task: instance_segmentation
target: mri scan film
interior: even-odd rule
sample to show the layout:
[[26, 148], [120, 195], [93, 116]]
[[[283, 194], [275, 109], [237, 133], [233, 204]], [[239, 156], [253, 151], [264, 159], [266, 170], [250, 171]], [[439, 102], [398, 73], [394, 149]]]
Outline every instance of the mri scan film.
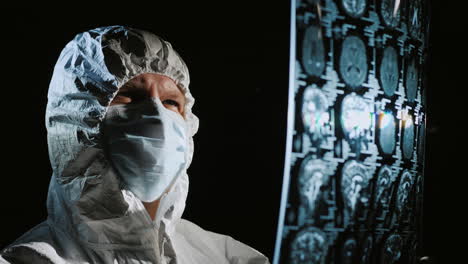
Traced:
[[424, 179], [424, 163], [426, 120], [426, 65], [428, 50], [429, 2], [422, 0], [293, 0], [291, 6], [290, 75], [287, 138], [283, 187], [277, 237], [273, 263], [416, 263], [421, 253], [422, 188]]

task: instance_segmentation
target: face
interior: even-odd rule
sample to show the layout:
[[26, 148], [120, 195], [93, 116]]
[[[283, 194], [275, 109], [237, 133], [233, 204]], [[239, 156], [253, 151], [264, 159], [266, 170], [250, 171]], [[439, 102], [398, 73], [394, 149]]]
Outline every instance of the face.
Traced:
[[179, 114], [185, 118], [184, 108], [185, 104], [185, 97], [182, 92], [171, 78], [163, 75], [152, 73], [145, 73], [136, 76], [123, 85], [119, 90], [113, 101], [111, 101], [110, 105], [135, 103], [148, 97], [159, 98], [166, 108]]

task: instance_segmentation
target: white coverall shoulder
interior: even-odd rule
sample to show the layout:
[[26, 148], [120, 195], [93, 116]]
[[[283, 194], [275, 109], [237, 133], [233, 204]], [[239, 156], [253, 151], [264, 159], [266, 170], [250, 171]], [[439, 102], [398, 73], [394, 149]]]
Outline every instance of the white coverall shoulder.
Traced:
[[[254, 249], [228, 236], [207, 231], [181, 217], [185, 207], [189, 183], [187, 169], [191, 163], [194, 149], [193, 136], [198, 130], [199, 119], [190, 111], [195, 101], [189, 90], [189, 73], [185, 63], [168, 42], [148, 31], [117, 25], [97, 28], [79, 34], [64, 47], [57, 61], [49, 87], [45, 120], [50, 160], [53, 172], [50, 182], [47, 200], [48, 219], [23, 235], [0, 252], [0, 263], [149, 263], [208, 264], [237, 263], [262, 264], [269, 263], [268, 258]], [[162, 196], [155, 220], [151, 220], [142, 203], [133, 193], [123, 188], [119, 178], [111, 167], [102, 147], [101, 125], [107, 109], [120, 87], [129, 80], [142, 73], [156, 73], [170, 77], [180, 88], [186, 99], [184, 111], [189, 133], [189, 143], [186, 159], [187, 163], [170, 191]]]

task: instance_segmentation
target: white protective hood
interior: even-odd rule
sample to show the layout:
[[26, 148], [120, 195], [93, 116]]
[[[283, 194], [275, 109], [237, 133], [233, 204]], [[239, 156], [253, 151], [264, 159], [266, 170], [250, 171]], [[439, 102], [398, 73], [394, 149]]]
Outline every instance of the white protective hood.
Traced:
[[[187, 197], [189, 182], [187, 170], [191, 163], [194, 149], [193, 136], [198, 130], [199, 120], [191, 111], [194, 101], [189, 91], [189, 73], [185, 63], [168, 42], [147, 31], [121, 26], [99, 27], [79, 34], [63, 49], [55, 66], [49, 89], [45, 123], [46, 122], [50, 161], [53, 171], [47, 199], [48, 219], [23, 235], [0, 253], [0, 263], [195, 263], [251, 263], [269, 263], [267, 258], [257, 251], [231, 237], [207, 231], [188, 221], [181, 218]], [[120, 87], [130, 79], [142, 73], [155, 73], [165, 75], [173, 79], [186, 97], [185, 114], [191, 132], [187, 157], [187, 166], [169, 192], [162, 197], [158, 211], [153, 222], [140, 200], [129, 191], [125, 190], [103, 151], [100, 127], [108, 106]]]

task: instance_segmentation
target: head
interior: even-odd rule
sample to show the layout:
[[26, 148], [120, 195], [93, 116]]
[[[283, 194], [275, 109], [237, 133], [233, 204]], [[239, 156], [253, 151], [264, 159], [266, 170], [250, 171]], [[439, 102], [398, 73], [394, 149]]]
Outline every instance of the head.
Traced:
[[[60, 178], [64, 177], [64, 171], [83, 149], [91, 147], [102, 148], [101, 127], [109, 105], [135, 102], [141, 95], [159, 97], [169, 109], [176, 110], [183, 116], [189, 126], [190, 148], [189, 152], [193, 153], [193, 137], [198, 130], [199, 119], [192, 111], [195, 100], [189, 90], [190, 78], [187, 65], [169, 42], [148, 31], [118, 25], [97, 28], [77, 34], [63, 49], [57, 61], [49, 88], [46, 115], [46, 125], [48, 133], [49, 147], [49, 155], [53, 169]], [[192, 157], [192, 153], [188, 158], [190, 164]]]
[[[198, 118], [192, 113], [191, 109], [195, 101], [189, 90], [190, 79], [187, 66], [169, 42], [148, 31], [118, 25], [92, 29], [78, 34], [63, 49], [55, 66], [49, 88], [45, 122], [47, 130], [49, 156], [53, 173], [48, 195], [48, 206], [49, 219], [58, 225], [75, 231], [85, 241], [97, 244], [113, 245], [145, 243], [154, 239], [148, 229], [152, 228], [145, 209], [139, 199], [122, 187], [122, 182], [111, 167], [104, 151], [105, 144], [102, 130], [106, 115], [111, 106], [130, 105], [144, 98], [159, 98], [158, 109], [168, 110], [165, 116], [177, 117], [182, 116], [187, 125], [188, 151], [185, 151], [186, 163], [161, 204], [155, 223], [165, 222], [164, 228], [171, 230], [175, 219], [180, 218], [183, 212], [188, 191], [188, 176], [186, 171], [192, 160], [194, 147], [193, 138], [198, 129]], [[129, 235], [114, 237], [108, 241], [101, 240], [101, 233], [115, 234], [122, 231], [120, 226], [125, 226]]]
[[[167, 76], [155, 73], [143, 73], [134, 77], [121, 86], [109, 106], [103, 128], [103, 138], [106, 143], [104, 147], [108, 158], [128, 189], [141, 199], [151, 218], [154, 219], [159, 205], [160, 195], [166, 194], [172, 187], [181, 168], [185, 165], [187, 146], [185, 125], [175, 122], [161, 110], [165, 109], [183, 118], [186, 124], [184, 108], [186, 99], [184, 95], [173, 79]], [[163, 108], [159, 108], [154, 105], [149, 108], [148, 99], [158, 98]], [[174, 126], [178, 126], [180, 130], [174, 130]], [[128, 136], [137, 138], [132, 139]]]

